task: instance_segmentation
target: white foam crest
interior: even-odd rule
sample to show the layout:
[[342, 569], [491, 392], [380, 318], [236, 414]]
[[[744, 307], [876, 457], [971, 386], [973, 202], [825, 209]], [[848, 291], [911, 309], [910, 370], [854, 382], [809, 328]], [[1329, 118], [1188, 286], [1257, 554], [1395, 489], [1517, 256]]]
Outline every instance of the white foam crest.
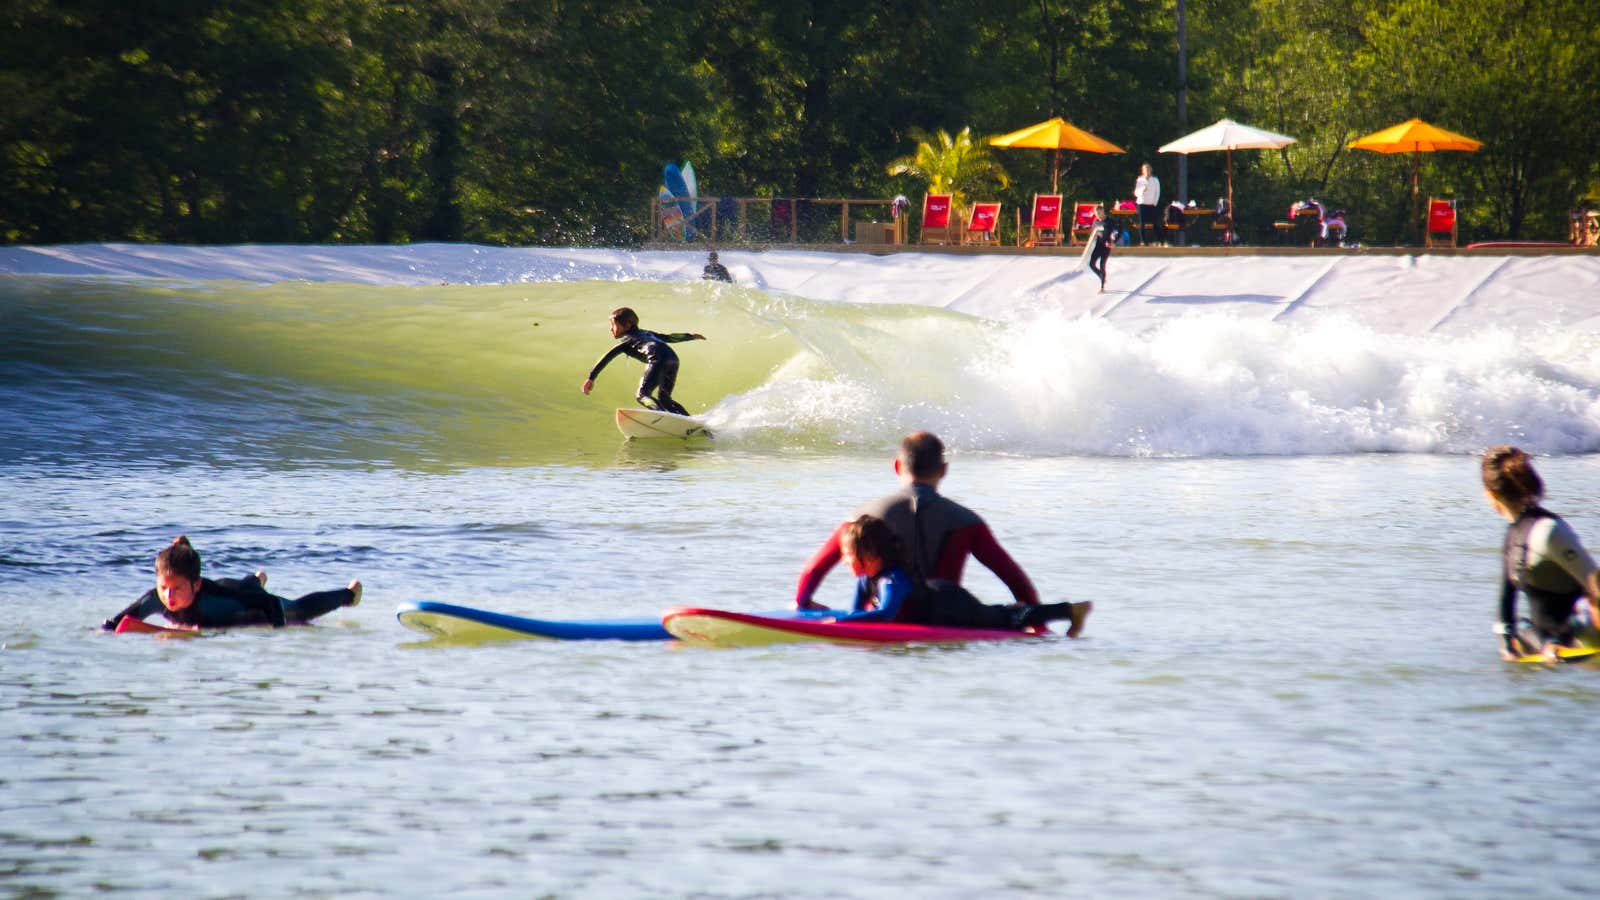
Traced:
[[1215, 314], [1191, 314], [1135, 335], [1095, 318], [1048, 313], [1030, 321], [1004, 325], [915, 318], [875, 328], [835, 320], [830, 329], [813, 322], [801, 344], [809, 348], [756, 390], [725, 399], [714, 412], [714, 422], [732, 434], [806, 436], [841, 443], [878, 443], [884, 434], [929, 428], [962, 448], [1035, 455], [1185, 456], [1326, 454], [1356, 452], [1471, 453], [1507, 441], [1537, 452], [1579, 453], [1600, 451], [1600, 337], [1584, 334], [1539, 337], [1490, 330], [1468, 339], [1385, 335], [1353, 321], [1332, 316], [1301, 327]]

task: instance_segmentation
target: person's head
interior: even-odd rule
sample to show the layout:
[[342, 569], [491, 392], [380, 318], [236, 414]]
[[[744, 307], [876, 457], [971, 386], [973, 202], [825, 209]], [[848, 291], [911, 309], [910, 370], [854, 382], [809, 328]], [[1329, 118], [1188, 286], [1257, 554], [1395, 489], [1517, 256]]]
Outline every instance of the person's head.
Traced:
[[610, 318], [611, 333], [613, 337], [620, 337], [637, 329], [639, 322], [638, 315], [629, 307], [620, 307], [612, 312]]
[[1141, 165], [1141, 173], [1147, 177], [1153, 174], [1153, 170], [1152, 165], [1146, 162]]
[[934, 435], [925, 431], [910, 434], [903, 438], [894, 465], [895, 472], [904, 483], [918, 482], [937, 486], [947, 472], [943, 443]]
[[1533, 467], [1529, 455], [1515, 447], [1503, 445], [1485, 450], [1481, 463], [1481, 476], [1487, 496], [1502, 516], [1513, 520], [1528, 507], [1535, 505], [1542, 499], [1544, 491], [1542, 480]]
[[875, 577], [885, 569], [900, 563], [899, 541], [884, 520], [868, 515], [863, 515], [845, 525], [840, 537], [841, 558], [856, 576]]
[[177, 611], [192, 605], [200, 587], [201, 560], [199, 554], [192, 546], [186, 536], [180, 535], [167, 547], [158, 553], [155, 564], [157, 593], [162, 603], [170, 610]]
[[709, 262], [715, 264], [718, 260], [718, 253], [715, 251], [711, 251], [709, 254]]

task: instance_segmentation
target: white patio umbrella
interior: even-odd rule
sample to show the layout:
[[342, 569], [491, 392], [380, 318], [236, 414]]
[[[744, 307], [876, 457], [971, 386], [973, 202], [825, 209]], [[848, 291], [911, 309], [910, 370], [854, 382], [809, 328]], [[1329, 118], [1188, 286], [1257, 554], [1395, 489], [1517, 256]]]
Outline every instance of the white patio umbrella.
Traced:
[[1227, 185], [1228, 213], [1233, 221], [1237, 221], [1232, 188], [1232, 169], [1231, 154], [1234, 149], [1277, 149], [1296, 142], [1294, 138], [1241, 124], [1225, 118], [1209, 126], [1160, 147], [1160, 152], [1186, 154], [1204, 152], [1226, 151], [1228, 155], [1227, 162]]

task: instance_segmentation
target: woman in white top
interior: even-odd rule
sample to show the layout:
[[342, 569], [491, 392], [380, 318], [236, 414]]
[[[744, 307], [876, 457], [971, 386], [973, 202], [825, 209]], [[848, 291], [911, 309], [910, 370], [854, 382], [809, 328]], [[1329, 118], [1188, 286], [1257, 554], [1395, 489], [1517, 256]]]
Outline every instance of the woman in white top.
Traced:
[[[1138, 210], [1140, 241], [1146, 245], [1158, 242], [1162, 234], [1162, 225], [1159, 213], [1160, 181], [1153, 173], [1152, 167], [1148, 162], [1141, 165], [1141, 173], [1135, 182], [1134, 199]], [[1155, 242], [1145, 236], [1145, 229], [1148, 226], [1154, 229]]]

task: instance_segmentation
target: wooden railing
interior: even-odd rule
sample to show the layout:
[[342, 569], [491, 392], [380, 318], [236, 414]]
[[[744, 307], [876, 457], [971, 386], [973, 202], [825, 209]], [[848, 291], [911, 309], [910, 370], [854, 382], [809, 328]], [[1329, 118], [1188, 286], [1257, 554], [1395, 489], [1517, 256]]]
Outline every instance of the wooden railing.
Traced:
[[[892, 216], [893, 199], [857, 198], [694, 197], [670, 201], [672, 206], [687, 207], [676, 212], [657, 196], [650, 203], [650, 241], [667, 243], [738, 244], [785, 244], [804, 245], [854, 243], [902, 244], [906, 242], [906, 215]], [[872, 211], [873, 219], [859, 220], [862, 211]]]

